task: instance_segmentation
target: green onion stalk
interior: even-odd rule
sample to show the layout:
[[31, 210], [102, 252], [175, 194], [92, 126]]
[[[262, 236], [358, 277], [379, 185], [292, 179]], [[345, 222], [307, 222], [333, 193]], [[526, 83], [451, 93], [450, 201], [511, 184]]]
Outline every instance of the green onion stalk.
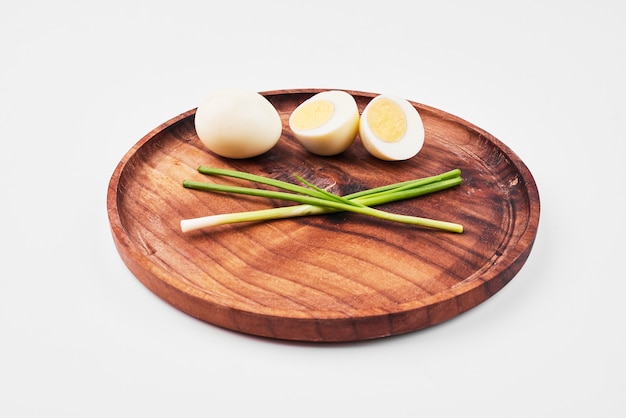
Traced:
[[225, 176], [242, 179], [278, 188], [286, 191], [280, 191], [185, 180], [183, 182], [183, 187], [197, 190], [239, 194], [291, 201], [301, 204], [290, 206], [235, 213], [213, 215], [197, 218], [182, 220], [180, 224], [183, 233], [207, 227], [233, 223], [263, 221], [332, 213], [343, 211], [366, 215], [385, 220], [462, 234], [464, 226], [455, 223], [387, 212], [371, 207], [396, 201], [408, 199], [443, 190], [459, 185], [462, 181], [460, 169], [456, 169], [437, 175], [388, 185], [341, 196], [326, 191], [297, 176], [295, 178], [307, 187], [239, 171], [200, 166], [198, 170], [202, 174]]

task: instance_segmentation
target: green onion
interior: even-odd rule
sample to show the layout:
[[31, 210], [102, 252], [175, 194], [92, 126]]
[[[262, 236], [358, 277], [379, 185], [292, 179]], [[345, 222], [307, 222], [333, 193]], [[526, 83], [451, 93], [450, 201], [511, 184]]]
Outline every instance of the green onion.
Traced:
[[463, 227], [459, 224], [413, 216], [395, 214], [373, 208], [373, 206], [415, 197], [453, 187], [461, 183], [460, 170], [453, 170], [443, 174], [370, 189], [344, 196], [339, 196], [317, 187], [298, 176], [295, 177], [308, 187], [299, 186], [294, 184], [238, 171], [204, 167], [200, 166], [198, 171], [204, 174], [225, 176], [243, 179], [289, 191], [287, 192], [186, 180], [182, 182], [185, 188], [207, 191], [241, 194], [297, 202], [301, 205], [237, 213], [213, 215], [199, 218], [181, 220], [181, 229], [185, 232], [207, 227], [231, 223], [269, 220], [347, 211], [375, 217], [380, 219], [459, 233], [463, 232]]

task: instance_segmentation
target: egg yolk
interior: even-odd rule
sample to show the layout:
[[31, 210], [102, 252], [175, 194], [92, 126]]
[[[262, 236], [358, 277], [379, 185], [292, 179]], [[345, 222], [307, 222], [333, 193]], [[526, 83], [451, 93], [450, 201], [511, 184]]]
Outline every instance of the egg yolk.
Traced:
[[291, 123], [295, 129], [304, 130], [309, 130], [317, 128], [328, 122], [331, 118], [335, 110], [332, 102], [325, 100], [315, 100], [308, 103], [302, 104], [292, 116]]
[[383, 98], [371, 103], [367, 116], [367, 122], [373, 134], [378, 138], [385, 142], [397, 142], [405, 135], [407, 128], [407, 121], [404, 113], [400, 106], [391, 100]]

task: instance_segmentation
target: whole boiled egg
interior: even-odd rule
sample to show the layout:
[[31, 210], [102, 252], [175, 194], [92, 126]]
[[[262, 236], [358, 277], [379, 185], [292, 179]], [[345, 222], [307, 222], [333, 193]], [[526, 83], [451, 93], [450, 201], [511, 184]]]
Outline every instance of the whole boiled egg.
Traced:
[[380, 95], [373, 98], [366, 106], [361, 115], [359, 129], [359, 135], [364, 146], [369, 153], [382, 160], [393, 161], [407, 160], [416, 155], [422, 149], [425, 134], [422, 119], [418, 112], [407, 100], [391, 95]]
[[197, 134], [203, 144], [211, 151], [223, 157], [238, 159], [248, 158], [260, 155], [266, 152], [276, 145], [282, 133], [282, 121], [275, 107], [262, 95], [254, 91], [238, 88], [229, 88], [214, 92], [207, 97], [197, 108], [194, 121]]
[[291, 114], [289, 120], [289, 126], [294, 136], [305, 149], [312, 153], [323, 156], [330, 156], [338, 154], [346, 150], [354, 141], [358, 132], [359, 118], [359, 111], [354, 97], [345, 91], [331, 90], [318, 93], [301, 103]]

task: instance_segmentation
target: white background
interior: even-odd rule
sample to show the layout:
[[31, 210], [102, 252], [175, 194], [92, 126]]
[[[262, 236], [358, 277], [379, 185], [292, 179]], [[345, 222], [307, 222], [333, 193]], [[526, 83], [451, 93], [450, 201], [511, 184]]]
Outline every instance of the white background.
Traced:
[[[624, 199], [626, 28], [619, 1], [318, 1], [69, 1], [1, 0], [0, 5], [0, 262], [0, 415], [4, 417], [250, 417], [451, 417], [616, 417], [625, 415], [626, 373]], [[407, 335], [357, 344], [313, 345], [278, 342], [242, 335], [202, 323], [170, 307], [144, 288], [126, 268], [114, 247], [106, 213], [106, 187], [116, 165], [130, 147], [158, 124], [197, 106], [210, 90], [235, 85], [262, 91], [304, 87], [335, 88], [394, 93], [445, 110], [483, 128], [511, 147], [526, 163], [538, 183], [542, 208], [539, 232], [530, 259], [512, 282], [487, 302], [447, 323]]]

